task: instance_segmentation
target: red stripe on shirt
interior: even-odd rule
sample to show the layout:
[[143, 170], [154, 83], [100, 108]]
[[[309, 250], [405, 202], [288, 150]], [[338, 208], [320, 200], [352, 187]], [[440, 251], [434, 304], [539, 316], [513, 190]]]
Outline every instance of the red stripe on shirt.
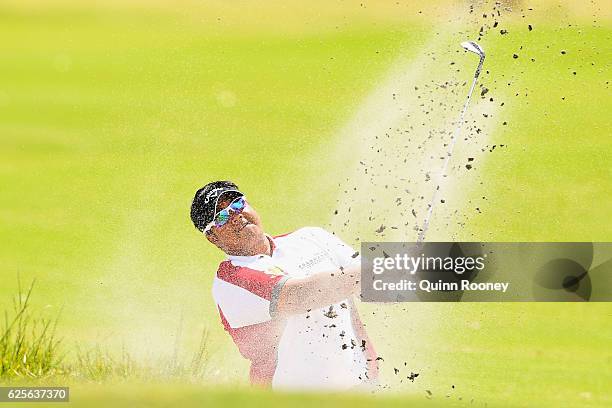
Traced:
[[251, 361], [250, 376], [251, 383], [266, 386], [270, 386], [277, 366], [277, 354], [279, 342], [287, 322], [283, 319], [274, 319], [270, 321], [258, 324], [237, 328], [231, 328], [220, 307], [219, 309], [221, 320], [225, 329], [230, 335], [243, 357]]
[[295, 232], [296, 231], [291, 231], [293, 232], [284, 233], [286, 234], [277, 235], [273, 237], [274, 239], [281, 238], [285, 237]]
[[224, 281], [240, 287], [266, 300], [270, 301], [272, 291], [277, 282], [284, 276], [282, 275], [270, 274], [257, 270], [246, 267], [236, 266], [229, 261], [224, 261], [219, 266], [217, 274], [218, 278]]

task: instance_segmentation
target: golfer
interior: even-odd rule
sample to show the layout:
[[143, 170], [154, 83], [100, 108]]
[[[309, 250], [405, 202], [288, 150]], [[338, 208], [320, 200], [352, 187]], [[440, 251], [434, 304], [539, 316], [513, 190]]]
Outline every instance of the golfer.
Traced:
[[291, 233], [274, 237], [265, 233], [258, 214], [235, 184], [229, 181], [216, 181], [208, 184], [196, 192], [191, 208], [191, 218], [196, 228], [228, 256], [220, 265], [214, 278], [212, 291], [224, 328], [231, 336], [241, 354], [251, 362], [250, 377], [252, 383], [280, 388], [301, 389], [353, 389], [378, 378], [376, 355], [353, 304], [353, 296], [359, 292], [360, 260], [354, 250], [330, 233], [320, 228], [306, 227]]

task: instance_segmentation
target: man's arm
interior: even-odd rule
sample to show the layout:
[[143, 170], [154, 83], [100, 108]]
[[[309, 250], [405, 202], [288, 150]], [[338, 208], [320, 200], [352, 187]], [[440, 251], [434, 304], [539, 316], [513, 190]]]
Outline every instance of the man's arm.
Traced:
[[313, 309], [325, 307], [348, 298], [352, 295], [358, 293], [360, 284], [360, 265], [348, 267], [348, 268], [319, 272], [304, 278], [289, 278], [280, 290], [274, 313], [278, 315], [301, 314]]

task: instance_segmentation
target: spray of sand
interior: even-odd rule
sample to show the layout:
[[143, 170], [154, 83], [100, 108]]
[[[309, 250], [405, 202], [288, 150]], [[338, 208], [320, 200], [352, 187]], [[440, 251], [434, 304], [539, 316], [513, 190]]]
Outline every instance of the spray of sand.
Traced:
[[[457, 30], [458, 25], [449, 24], [428, 42], [416, 47], [416, 55], [402, 55], [375, 89], [365, 98], [352, 117], [338, 133], [335, 154], [337, 162], [350, 163], [342, 174], [336, 210], [328, 228], [357, 247], [364, 241], [415, 241], [438, 179], [449, 140], [469, 88], [477, 58], [462, 51], [458, 43], [468, 38]], [[410, 383], [405, 377], [412, 372], [435, 372], [437, 365], [442, 363], [427, 345], [439, 335], [440, 326], [444, 324], [446, 306], [426, 303], [404, 304], [362, 304], [360, 309], [374, 343], [383, 359], [383, 385], [405, 391], [405, 387], [398, 387], [400, 381], [411, 385], [410, 391], [422, 391], [426, 384]], [[446, 176], [442, 180], [427, 239], [432, 242], [466, 238], [461, 229], [474, 210], [467, 193], [482, 178], [477, 167], [484, 160], [482, 150], [495, 126], [483, 119], [496, 115], [496, 108], [481, 96], [485, 88], [477, 86]], [[401, 370], [398, 376], [394, 368]]]

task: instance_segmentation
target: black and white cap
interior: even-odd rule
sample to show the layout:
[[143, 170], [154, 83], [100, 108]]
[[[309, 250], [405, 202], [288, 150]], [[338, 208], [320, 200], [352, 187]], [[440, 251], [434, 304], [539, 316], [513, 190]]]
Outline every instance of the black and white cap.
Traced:
[[214, 217], [218, 210], [217, 205], [222, 196], [231, 200], [244, 194], [240, 192], [237, 185], [230, 181], [216, 181], [207, 184], [196, 192], [191, 207], [191, 219], [194, 225], [198, 230], [203, 231], [208, 224], [213, 221]]

